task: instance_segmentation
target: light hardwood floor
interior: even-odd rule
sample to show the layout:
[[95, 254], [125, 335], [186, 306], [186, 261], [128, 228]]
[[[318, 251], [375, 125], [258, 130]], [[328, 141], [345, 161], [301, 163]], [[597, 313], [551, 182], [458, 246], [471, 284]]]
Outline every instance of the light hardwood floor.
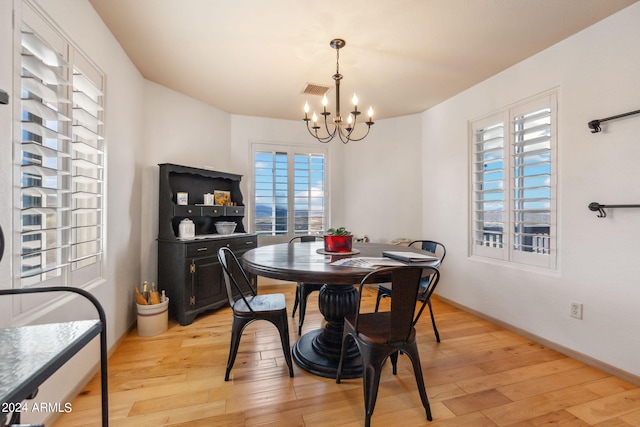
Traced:
[[[191, 325], [183, 327], [171, 321], [168, 332], [156, 337], [140, 338], [134, 330], [121, 344], [109, 360], [110, 426], [361, 426], [365, 417], [361, 379], [343, 380], [341, 384], [309, 374], [294, 365], [295, 378], [289, 378], [276, 329], [268, 322], [256, 322], [245, 330], [230, 382], [223, 381], [230, 337], [231, 314], [229, 307], [198, 317]], [[392, 375], [390, 364], [385, 367], [371, 426], [528, 426], [551, 425], [574, 426], [640, 426], [640, 388], [561, 354], [435, 299], [433, 303], [442, 342], [436, 344], [428, 313], [422, 316], [418, 326], [418, 340], [425, 381], [433, 415], [433, 422], [426, 421], [410, 363], [406, 356], [399, 357], [397, 377]], [[72, 403], [73, 411], [60, 417], [54, 427], [100, 426], [100, 384], [96, 376]], [[323, 320], [317, 308], [317, 292], [310, 297], [303, 332], [318, 328]], [[295, 284], [261, 282], [261, 293], [284, 292], [291, 313]], [[375, 288], [365, 290], [364, 305], [372, 309], [375, 301]], [[289, 320], [292, 344], [297, 337], [297, 318]]]

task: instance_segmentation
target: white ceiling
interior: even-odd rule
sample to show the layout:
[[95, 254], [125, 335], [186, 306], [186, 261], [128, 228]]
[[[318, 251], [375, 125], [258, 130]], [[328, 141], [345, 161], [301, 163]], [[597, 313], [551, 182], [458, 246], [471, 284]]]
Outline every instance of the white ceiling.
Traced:
[[[357, 93], [363, 112], [372, 104], [375, 111], [374, 119], [388, 118], [421, 112], [616, 12], [638, 0], [326, 0], [313, 2], [309, 0], [89, 0], [145, 78], [233, 114], [299, 120], [303, 115], [302, 108], [307, 98], [314, 109], [319, 109], [321, 98], [301, 94], [307, 83], [333, 86], [332, 76], [336, 70], [336, 51], [329, 46], [330, 39], [346, 39], [346, 47], [340, 50], [342, 110], [350, 109], [352, 94]], [[335, 104], [333, 89], [329, 95], [331, 112]]]

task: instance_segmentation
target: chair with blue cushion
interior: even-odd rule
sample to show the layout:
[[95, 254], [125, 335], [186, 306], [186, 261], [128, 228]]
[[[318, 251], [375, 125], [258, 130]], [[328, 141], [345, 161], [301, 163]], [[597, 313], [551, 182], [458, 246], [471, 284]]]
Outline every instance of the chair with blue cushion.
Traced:
[[292, 361], [289, 338], [288, 319], [284, 294], [271, 294], [259, 295], [232, 251], [226, 247], [222, 247], [218, 253], [218, 258], [222, 267], [228, 298], [233, 311], [233, 321], [232, 325], [230, 349], [225, 376], [225, 381], [229, 381], [229, 376], [237, 354], [242, 333], [246, 326], [256, 320], [266, 320], [275, 325], [279, 331], [283, 350], [290, 377], [293, 377]]
[[[433, 283], [429, 275], [424, 275], [421, 281], [421, 286], [419, 292], [418, 300], [423, 302], [425, 301], [429, 308], [432, 323], [437, 343], [440, 342], [439, 333], [437, 329], [431, 302], [430, 297], [434, 290], [437, 283]], [[415, 240], [410, 243], [409, 246], [420, 244], [421, 249], [435, 254], [440, 260], [438, 266], [439, 269], [446, 255], [446, 248], [442, 243], [431, 240]], [[378, 311], [381, 298], [392, 297], [392, 288], [391, 284], [381, 284], [378, 288], [378, 292], [376, 302], [375, 311]], [[418, 313], [421, 314], [422, 310]]]

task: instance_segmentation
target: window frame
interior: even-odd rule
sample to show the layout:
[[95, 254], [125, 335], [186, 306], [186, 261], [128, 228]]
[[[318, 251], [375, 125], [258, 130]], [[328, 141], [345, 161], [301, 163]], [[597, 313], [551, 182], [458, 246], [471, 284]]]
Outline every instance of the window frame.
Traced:
[[[21, 288], [60, 285], [82, 287], [104, 278], [105, 265], [106, 207], [106, 144], [104, 138], [104, 115], [106, 75], [91, 59], [74, 44], [38, 6], [26, 1], [23, 5], [15, 30], [14, 56], [20, 65], [15, 72], [14, 99], [19, 100], [14, 111], [14, 195], [13, 199], [14, 219], [14, 239], [13, 288]], [[32, 54], [28, 48], [23, 47], [25, 31], [28, 43], [48, 58], [58, 58], [64, 65], [59, 67], [60, 76], [67, 81], [57, 88], [39, 84], [37, 77], [31, 85], [37, 92], [25, 92], [22, 65], [23, 53]], [[44, 135], [50, 131], [39, 134], [24, 134], [23, 119], [24, 95], [28, 95], [29, 103], [45, 105], [49, 103], [41, 94], [51, 93], [50, 88], [59, 95], [50, 108], [66, 116], [68, 121], [57, 127], [60, 136]], [[61, 248], [54, 264], [28, 273], [23, 273], [23, 243], [29, 240], [28, 233], [33, 233], [34, 244], [46, 234], [53, 237], [56, 248]], [[44, 161], [45, 155], [49, 162], [57, 162], [56, 173], [63, 178], [50, 189], [40, 190], [25, 190], [22, 179], [25, 159], [32, 158], [35, 162]], [[30, 192], [46, 194], [53, 205], [46, 207], [57, 219], [54, 229], [43, 225], [30, 231], [23, 228], [23, 214], [27, 205], [38, 211], [38, 197], [24, 197]], [[25, 136], [35, 137], [30, 145], [47, 154], [25, 155], [34, 150], [27, 148], [23, 151]], [[18, 307], [19, 313], [36, 306], [31, 304]], [[44, 246], [40, 244], [40, 252], [50, 246], [51, 241]], [[33, 60], [44, 61], [34, 54]], [[55, 149], [45, 148], [54, 143]], [[45, 271], [56, 271], [49, 276]], [[34, 298], [34, 304], [43, 303]], [[35, 255], [39, 249], [34, 245]], [[33, 118], [39, 121], [37, 113]], [[43, 123], [35, 126], [48, 126]]]
[[[558, 258], [557, 249], [557, 213], [558, 169], [557, 150], [558, 142], [557, 133], [558, 111], [557, 91], [553, 90], [510, 106], [478, 119], [469, 121], [469, 171], [470, 175], [469, 208], [469, 256], [517, 265], [553, 270], [557, 269]], [[549, 231], [547, 236], [542, 234], [532, 237], [543, 242], [543, 249], [526, 246], [521, 246], [528, 249], [516, 249], [516, 223], [521, 223], [526, 211], [519, 216], [515, 205], [523, 200], [515, 196], [515, 191], [519, 188], [515, 182], [523, 180], [516, 172], [516, 158], [522, 159], [527, 154], [516, 154], [515, 147], [529, 144], [515, 139], [521, 131], [516, 131], [514, 126], [517, 118], [546, 108], [550, 108], [548, 126], [549, 132], [548, 139], [550, 147], [547, 151], [549, 160], [540, 162], [540, 165], [548, 165], [548, 185], [541, 186], [540, 192], [546, 192], [548, 187], [548, 209], [540, 216], [548, 215], [548, 220], [541, 225], [548, 225]], [[484, 169], [489, 162], [484, 158], [479, 157], [484, 151], [477, 151], [478, 142], [476, 138], [483, 130], [502, 124], [504, 131], [502, 178], [503, 206], [501, 221], [488, 221], [479, 207], [488, 200], [483, 196], [490, 191], [482, 187], [489, 181], [484, 178]], [[484, 233], [486, 229], [481, 229], [479, 223], [494, 222], [502, 225], [502, 240], [498, 237], [488, 244], [486, 237], [479, 238], [479, 233]], [[536, 201], [544, 205], [547, 196], [543, 198], [525, 198], [527, 202]], [[483, 165], [483, 172], [478, 168]], [[496, 209], [494, 216], [500, 210]]]
[[295, 155], [301, 154], [311, 156], [315, 155], [322, 156], [324, 164], [323, 176], [324, 180], [323, 184], [324, 188], [323, 197], [324, 197], [323, 210], [323, 229], [329, 222], [330, 204], [328, 170], [329, 170], [328, 151], [325, 147], [311, 147], [307, 145], [252, 142], [250, 151], [251, 179], [249, 184], [250, 188], [249, 195], [250, 193], [251, 208], [248, 215], [248, 228], [251, 232], [256, 233], [255, 215], [256, 199], [256, 166], [255, 161], [257, 152], [279, 152], [287, 154], [287, 175], [288, 179], [287, 186], [287, 229], [286, 233], [275, 234], [269, 233], [257, 233], [261, 238], [268, 242], [277, 242], [291, 239], [296, 236], [312, 234], [307, 231], [303, 233], [295, 232], [295, 177]]

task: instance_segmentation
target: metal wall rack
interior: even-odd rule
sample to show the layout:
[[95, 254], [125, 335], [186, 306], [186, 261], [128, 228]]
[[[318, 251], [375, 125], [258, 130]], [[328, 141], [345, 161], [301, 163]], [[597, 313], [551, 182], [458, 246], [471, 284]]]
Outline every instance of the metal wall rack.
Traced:
[[605, 208], [640, 208], [640, 204], [618, 205], [605, 205], [595, 202], [593, 202], [588, 205], [588, 208], [592, 211], [596, 211], [600, 213], [596, 216], [600, 218], [604, 218], [607, 216]]
[[592, 133], [597, 133], [601, 131], [600, 124], [603, 122], [621, 118], [637, 114], [640, 114], [640, 110], [636, 110], [630, 112], [617, 115], [601, 119], [596, 119], [589, 122], [588, 125]]

